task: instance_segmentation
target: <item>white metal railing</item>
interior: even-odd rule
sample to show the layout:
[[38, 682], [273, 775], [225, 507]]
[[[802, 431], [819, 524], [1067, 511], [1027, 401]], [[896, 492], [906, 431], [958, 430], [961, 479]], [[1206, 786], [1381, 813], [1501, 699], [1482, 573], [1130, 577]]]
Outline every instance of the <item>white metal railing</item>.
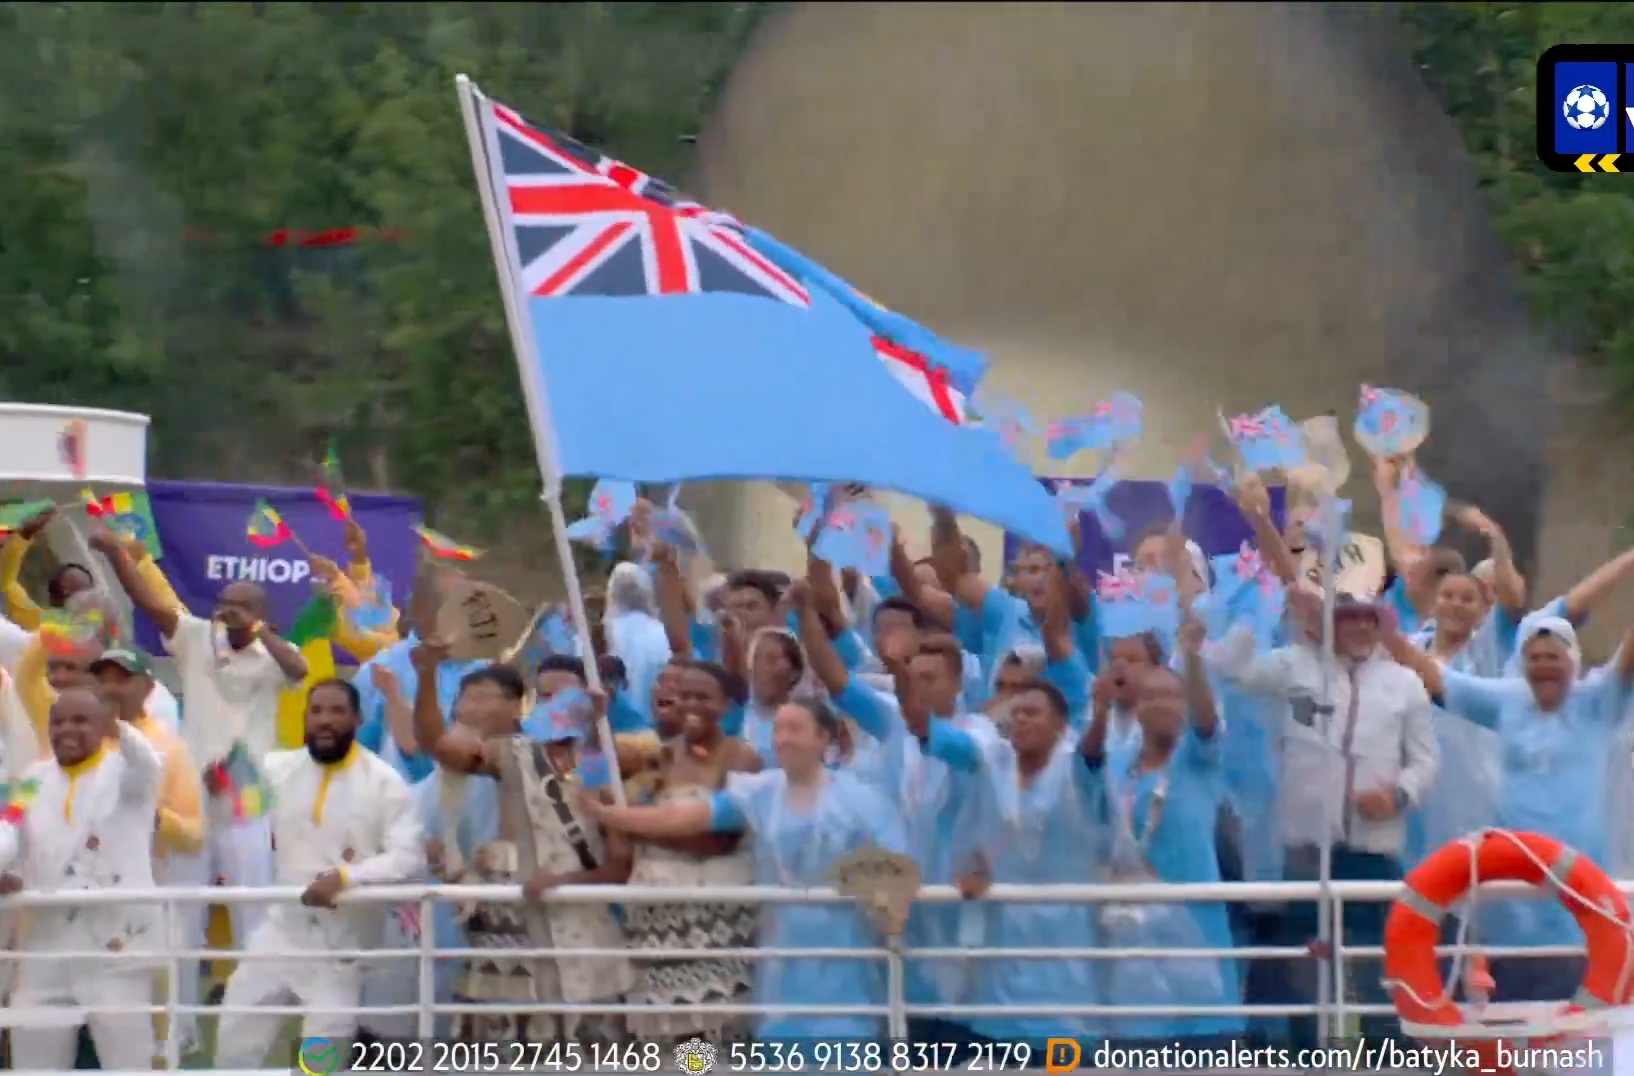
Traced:
[[[1316, 1017], [1323, 1042], [1351, 1016], [1392, 1013], [1390, 1004], [1353, 1004], [1343, 987], [1348, 960], [1382, 955], [1381, 947], [1349, 946], [1323, 936], [1333, 955], [1316, 1002], [1299, 1004], [1184, 1007], [1059, 1004], [1043, 1006], [916, 1005], [905, 1000], [903, 960], [927, 958], [994, 959], [1185, 959], [1230, 957], [1238, 960], [1312, 958], [1306, 946], [1264, 946], [1227, 949], [1056, 948], [913, 948], [894, 943], [872, 948], [627, 949], [505, 949], [506, 957], [570, 956], [659, 960], [722, 958], [866, 958], [886, 963], [886, 1003], [845, 1005], [560, 1003], [532, 1005], [505, 1003], [506, 1012], [572, 1015], [698, 1013], [875, 1016], [883, 1019], [892, 1038], [905, 1038], [908, 1017], [1033, 1016], [1146, 1017], [1169, 1016]], [[145, 963], [166, 969], [166, 998], [161, 1005], [96, 1008], [110, 1014], [160, 1013], [166, 1017], [165, 1061], [171, 1071], [180, 1066], [179, 1016], [236, 1013], [300, 1016], [309, 1010], [298, 1006], [213, 1006], [179, 996], [183, 962], [211, 960], [364, 959], [376, 964], [417, 962], [419, 998], [415, 1004], [334, 1010], [361, 1015], [415, 1015], [420, 1039], [435, 1038], [437, 1017], [491, 1011], [490, 1005], [436, 1003], [434, 974], [436, 961], [495, 955], [492, 949], [438, 948], [435, 944], [434, 906], [451, 902], [520, 903], [520, 886], [405, 884], [356, 888], [341, 894], [342, 904], [418, 904], [421, 929], [418, 947], [247, 952], [239, 950], [169, 948], [143, 951], [19, 952], [15, 958], [27, 964], [66, 960]], [[1315, 881], [1184, 884], [1133, 884], [993, 885], [983, 900], [1004, 903], [1326, 903], [1330, 913], [1317, 919], [1324, 925], [1343, 922], [1344, 904], [1393, 901], [1402, 887], [1394, 882]], [[179, 937], [179, 907], [297, 903], [301, 888], [192, 887], [24, 892], [0, 900], [0, 909], [147, 904], [162, 905], [165, 938]], [[547, 892], [546, 903], [633, 905], [707, 902], [764, 906], [849, 902], [830, 888], [593, 886], [569, 886]], [[1482, 947], [1490, 955], [1566, 956], [1582, 949]], [[1520, 882], [1482, 885], [1481, 894], [1550, 897]], [[916, 902], [938, 904], [964, 901], [952, 886], [923, 887]], [[1634, 880], [1617, 883], [1625, 894], [1634, 894]]]

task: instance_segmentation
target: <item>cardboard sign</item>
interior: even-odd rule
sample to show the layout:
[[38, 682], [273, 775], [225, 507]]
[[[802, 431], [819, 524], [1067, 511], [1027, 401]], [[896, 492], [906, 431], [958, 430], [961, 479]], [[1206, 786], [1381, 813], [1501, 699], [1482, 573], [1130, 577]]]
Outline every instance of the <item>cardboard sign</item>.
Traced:
[[528, 628], [530, 613], [507, 593], [492, 584], [449, 573], [442, 581], [436, 620], [437, 632], [449, 645], [451, 660], [496, 660]]
[[[1372, 536], [1352, 533], [1342, 550], [1336, 572], [1337, 591], [1370, 600], [1378, 597], [1383, 587], [1387, 569], [1384, 546], [1381, 540]], [[1316, 584], [1321, 584], [1321, 565], [1316, 549], [1307, 548], [1301, 558], [1301, 567], [1306, 577]]]

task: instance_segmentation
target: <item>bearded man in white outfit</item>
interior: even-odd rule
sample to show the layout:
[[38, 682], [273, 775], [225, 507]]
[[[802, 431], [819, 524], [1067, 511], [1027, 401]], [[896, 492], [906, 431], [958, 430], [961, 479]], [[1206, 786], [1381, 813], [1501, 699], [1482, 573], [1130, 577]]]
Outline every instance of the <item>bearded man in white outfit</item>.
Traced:
[[[47, 730], [52, 756], [29, 767], [0, 825], [0, 890], [59, 891], [153, 888], [151, 844], [156, 825], [163, 761], [146, 739], [128, 723], [118, 721], [94, 692], [75, 688], [60, 694], [52, 706]], [[139, 1009], [152, 1004], [153, 970], [164, 941], [161, 910], [156, 904], [133, 903], [31, 908], [20, 957], [19, 982], [9, 1001], [13, 1068], [21, 1070], [63, 1070], [73, 1068], [78, 1024], [87, 1024], [103, 1067], [116, 1071], [149, 1070], [154, 1066], [155, 1040], [150, 1012], [108, 1013], [108, 1008]], [[79, 957], [60, 961], [32, 958], [49, 953], [106, 951], [111, 954], [154, 952], [154, 959]]]
[[[357, 690], [345, 681], [332, 680], [313, 685], [308, 694], [303, 750], [272, 752], [264, 770], [272, 795], [271, 821], [276, 845], [277, 885], [305, 887], [300, 906], [274, 905], [248, 939], [247, 952], [293, 954], [281, 959], [251, 959], [240, 962], [227, 985], [222, 1008], [288, 1004], [290, 999], [308, 1010], [303, 1022], [302, 1038], [324, 1038], [344, 1049], [357, 1030], [358, 1015], [343, 1011], [360, 1006], [363, 967], [358, 959], [326, 957], [331, 951], [373, 948], [380, 943], [386, 905], [355, 903], [336, 909], [336, 897], [352, 886], [405, 882], [424, 873], [424, 832], [408, 785], [392, 766], [354, 741], [361, 722]], [[225, 1012], [219, 1023], [216, 1065], [229, 1069], [260, 1068], [282, 1025], [282, 1016]], [[402, 974], [414, 974], [410, 963]]]

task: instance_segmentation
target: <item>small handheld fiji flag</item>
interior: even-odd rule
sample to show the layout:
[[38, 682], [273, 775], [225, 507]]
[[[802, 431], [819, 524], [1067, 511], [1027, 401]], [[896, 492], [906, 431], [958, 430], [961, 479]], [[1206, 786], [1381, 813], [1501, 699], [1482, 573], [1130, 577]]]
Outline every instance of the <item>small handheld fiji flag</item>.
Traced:
[[1446, 490], [1415, 464], [1402, 472], [1396, 492], [1399, 506], [1399, 524], [1404, 535], [1409, 541], [1423, 545], [1434, 543], [1441, 534], [1448, 501]]
[[838, 568], [852, 568], [865, 576], [883, 575], [888, 571], [892, 528], [888, 512], [880, 506], [864, 500], [839, 504], [830, 510], [825, 524], [812, 548], [812, 554]]
[[293, 531], [283, 520], [280, 514], [264, 499], [258, 499], [253, 508], [246, 525], [246, 537], [251, 544], [262, 549], [271, 548], [290, 540], [294, 537]]
[[1056, 500], [1072, 518], [1086, 511], [1093, 515], [1103, 534], [1108, 540], [1119, 541], [1125, 536], [1126, 528], [1121, 518], [1110, 509], [1108, 499], [1117, 482], [1114, 466], [1109, 466], [1089, 484], [1063, 483], [1056, 488]]
[[537, 703], [522, 724], [523, 733], [530, 739], [541, 743], [577, 742], [583, 740], [587, 733], [593, 710], [589, 695], [579, 689], [570, 689], [558, 693], [548, 700]]
[[365, 633], [389, 628], [395, 620], [396, 614], [392, 598], [392, 587], [389, 580], [376, 574], [371, 576], [368, 585], [357, 590], [357, 604], [344, 609], [344, 616], [357, 630]]
[[1038, 435], [1038, 427], [1030, 412], [1015, 399], [997, 392], [983, 389], [978, 391], [975, 401], [975, 407], [980, 417], [979, 427], [995, 435], [1006, 451], [1013, 453], [1018, 451], [1024, 439]]
[[598, 790], [608, 787], [610, 780], [610, 769], [607, 758], [602, 752], [586, 752], [580, 759], [575, 774], [582, 787], [588, 790]]
[[1228, 419], [1222, 413], [1219, 417], [1222, 428], [1228, 440], [1235, 446], [1248, 470], [1261, 471], [1277, 469], [1290, 470], [1303, 464], [1305, 457], [1302, 432], [1277, 405], [1272, 405], [1255, 414], [1238, 415]]
[[618, 480], [602, 479], [597, 481], [590, 494], [588, 504], [590, 514], [609, 522], [615, 527], [625, 521], [633, 511], [639, 498], [635, 483]]
[[1139, 397], [1125, 392], [1117, 392], [1107, 400], [1097, 403], [1088, 414], [1050, 423], [1047, 433], [1047, 451], [1050, 459], [1065, 460], [1081, 450], [1110, 451], [1125, 446], [1139, 437], [1143, 427], [1143, 404]]
[[569, 526], [566, 531], [568, 538], [591, 546], [605, 553], [613, 549], [617, 529], [630, 515], [639, 499], [634, 483], [615, 480], [601, 479], [594, 485], [589, 497], [587, 515]]
[[1108, 639], [1132, 637], [1149, 630], [1147, 611], [1143, 600], [1141, 581], [1133, 572], [1120, 571], [1115, 573], [1098, 573], [1096, 584], [1096, 613], [1101, 634]]
[[1281, 617], [1285, 594], [1280, 582], [1262, 559], [1259, 551], [1245, 541], [1237, 553], [1210, 558], [1216, 584], [1210, 596], [1210, 632], [1216, 635], [1222, 634], [1235, 624], [1245, 621], [1250, 624], [1258, 644], [1267, 646]]
[[1362, 385], [1360, 390], [1358, 407], [1353, 432], [1356, 440], [1370, 455], [1380, 458], [1410, 453], [1417, 449], [1429, 435], [1430, 412], [1428, 406], [1415, 396], [1399, 390]]
[[675, 506], [655, 510], [650, 518], [651, 534], [657, 542], [681, 552], [696, 552], [703, 547], [695, 526], [688, 515]]
[[841, 498], [838, 490], [829, 483], [823, 482], [814, 482], [807, 485], [806, 493], [800, 502], [795, 528], [802, 541], [811, 542], [819, 522]]
[[485, 552], [478, 548], [462, 544], [443, 534], [426, 526], [417, 524], [412, 527], [428, 554], [437, 559], [465, 562], [473, 561], [483, 556]]

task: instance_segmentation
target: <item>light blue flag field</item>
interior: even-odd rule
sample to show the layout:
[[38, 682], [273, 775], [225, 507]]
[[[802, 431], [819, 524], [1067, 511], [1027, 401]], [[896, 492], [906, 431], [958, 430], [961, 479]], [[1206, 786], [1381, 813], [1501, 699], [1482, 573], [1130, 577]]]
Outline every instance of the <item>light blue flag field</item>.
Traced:
[[1373, 457], [1384, 457], [1412, 453], [1428, 437], [1430, 417], [1429, 407], [1417, 397], [1399, 390], [1362, 385], [1360, 389], [1358, 406], [1353, 431], [1356, 441]]
[[1276, 404], [1253, 414], [1238, 415], [1228, 419], [1222, 414], [1219, 420], [1227, 438], [1239, 452], [1245, 466], [1251, 471], [1264, 471], [1276, 469], [1291, 470], [1305, 463], [1303, 432]]
[[[877, 356], [868, 322], [888, 316], [862, 300], [790, 277], [729, 218], [682, 199], [653, 178], [525, 121], [496, 102], [476, 101], [487, 153], [479, 165], [493, 194], [507, 290], [518, 298], [519, 362], [548, 486], [572, 475], [650, 484], [716, 479], [862, 482], [980, 518], [1070, 556], [1067, 528], [1049, 493], [990, 437], [950, 423], [904, 389]], [[898, 317], [890, 334], [916, 351], [937, 352]], [[972, 385], [977, 374], [968, 365], [963, 379]]]
[[1098, 573], [1096, 584], [1096, 609], [1100, 633], [1107, 639], [1123, 638], [1153, 632], [1163, 638], [1171, 638], [1181, 622], [1177, 585], [1172, 578], [1161, 573], [1126, 572]]
[[1399, 516], [1398, 522], [1404, 535], [1409, 541], [1423, 545], [1433, 544], [1441, 534], [1448, 503], [1447, 491], [1416, 465], [1402, 471], [1397, 488]]
[[838, 276], [811, 259], [762, 231], [751, 227], [744, 229], [744, 237], [754, 250], [811, 289], [821, 289], [841, 303], [870, 331], [923, 356], [946, 371], [950, 384], [967, 396], [973, 393], [987, 371], [987, 361], [980, 353], [949, 344], [912, 320], [887, 309]]
[[1143, 427], [1143, 404], [1139, 397], [1127, 392], [1119, 392], [1095, 405], [1088, 414], [1050, 422], [1047, 436], [1048, 456], [1055, 460], [1066, 460], [1081, 450], [1109, 451], [1125, 446], [1139, 437]]

